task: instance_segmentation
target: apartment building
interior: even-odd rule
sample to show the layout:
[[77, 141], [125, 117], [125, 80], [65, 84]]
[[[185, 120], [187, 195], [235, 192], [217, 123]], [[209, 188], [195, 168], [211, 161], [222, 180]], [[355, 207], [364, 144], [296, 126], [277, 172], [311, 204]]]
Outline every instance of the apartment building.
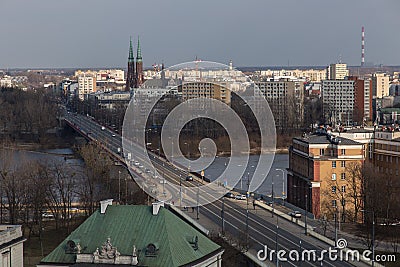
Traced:
[[304, 120], [304, 97], [303, 82], [299, 80], [281, 79], [278, 81], [259, 81], [255, 83], [261, 91], [269, 104], [274, 116], [276, 128], [281, 130], [294, 128], [298, 129], [303, 126]]
[[187, 82], [189, 83], [184, 83], [178, 86], [178, 91], [182, 93], [182, 97], [184, 101], [195, 98], [200, 98], [202, 97], [207, 98], [211, 98], [219, 100], [223, 102], [228, 105], [230, 105], [231, 99], [231, 92], [227, 87], [222, 85], [218, 83], [206, 82]]
[[373, 164], [375, 169], [381, 173], [392, 176], [396, 176], [398, 180], [400, 177], [400, 131], [386, 130], [375, 131], [373, 143], [373, 156], [369, 159]]
[[83, 73], [78, 76], [78, 96], [80, 100], [84, 100], [85, 99], [85, 95], [95, 92], [96, 92], [96, 75], [91, 73]]
[[353, 125], [353, 113], [355, 105], [355, 80], [323, 80], [322, 83], [322, 93], [323, 111], [325, 119], [329, 122], [335, 125], [339, 124], [346, 125]]
[[374, 73], [372, 77], [372, 90], [373, 96], [376, 96], [377, 98], [381, 98], [389, 95], [389, 86], [390, 88], [389, 79], [389, 75], [388, 75], [384, 73]]
[[327, 80], [342, 80], [346, 77], [349, 76], [349, 71], [347, 68], [347, 64], [343, 63], [338, 63], [334, 64], [330, 64], [330, 65], [327, 69]]
[[347, 179], [351, 176], [352, 167], [356, 166], [364, 161], [365, 156], [365, 145], [356, 141], [342, 137], [335, 137], [323, 131], [320, 131], [315, 134], [294, 138], [292, 144], [289, 149], [289, 166], [287, 174], [287, 201], [314, 214], [316, 218], [321, 218], [325, 216], [331, 219], [335, 211], [339, 209], [344, 220], [345, 216], [351, 214], [352, 206], [345, 191], [349, 191], [351, 179]]

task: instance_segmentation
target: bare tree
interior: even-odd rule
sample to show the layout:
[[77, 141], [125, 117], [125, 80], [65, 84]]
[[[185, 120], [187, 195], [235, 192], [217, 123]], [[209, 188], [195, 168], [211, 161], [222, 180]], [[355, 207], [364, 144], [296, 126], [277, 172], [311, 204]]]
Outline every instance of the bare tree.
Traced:
[[100, 199], [99, 191], [101, 191], [100, 184], [105, 181], [108, 181], [111, 162], [110, 158], [104, 153], [102, 153], [101, 149], [94, 143], [89, 143], [89, 144], [82, 146], [79, 151], [80, 154], [84, 160], [87, 168], [85, 170], [84, 179], [80, 186], [79, 191], [81, 201], [85, 206], [89, 214], [93, 213], [97, 204]]

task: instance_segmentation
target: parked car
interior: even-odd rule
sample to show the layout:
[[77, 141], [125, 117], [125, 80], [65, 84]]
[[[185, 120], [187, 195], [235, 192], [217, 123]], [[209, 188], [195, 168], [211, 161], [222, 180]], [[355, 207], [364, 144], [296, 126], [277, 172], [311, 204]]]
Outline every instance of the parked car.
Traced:
[[292, 217], [297, 218], [301, 218], [301, 214], [300, 211], [292, 211], [288, 214]]
[[189, 175], [187, 176], [186, 177], [186, 181], [193, 181], [193, 177]]
[[103, 130], [104, 132], [105, 128], [104, 125], [103, 127], [102, 125], [101, 130]]
[[246, 198], [247, 200], [246, 195], [240, 194], [238, 195], [237, 196], [236, 194], [235, 199], [240, 200], [246, 200]]
[[235, 198], [235, 195], [231, 192], [226, 193], [224, 196], [230, 198]]

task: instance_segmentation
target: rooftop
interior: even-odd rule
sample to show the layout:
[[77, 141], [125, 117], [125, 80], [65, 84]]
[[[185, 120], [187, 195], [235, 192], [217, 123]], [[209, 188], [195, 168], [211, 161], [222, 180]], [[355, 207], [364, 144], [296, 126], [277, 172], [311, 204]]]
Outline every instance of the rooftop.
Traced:
[[328, 134], [319, 133], [315, 133], [310, 135], [306, 135], [303, 137], [298, 137], [294, 138], [294, 139], [310, 144], [326, 144], [345, 145], [361, 145], [361, 143], [355, 141], [347, 138], [341, 137], [334, 137]]
[[[137, 254], [138, 266], [180, 266], [198, 261], [207, 256], [221, 251], [221, 247], [210, 240], [195, 228], [191, 226], [167, 209], [161, 206], [157, 215], [153, 215], [151, 206], [121, 205], [114, 206], [110, 204], [103, 213], [99, 210], [93, 214], [73, 232], [54, 250], [48, 255], [42, 259], [41, 264], [48, 264], [55, 263], [70, 264], [75, 263], [79, 254], [93, 255], [102, 251], [107, 244], [113, 245], [109, 247], [115, 248], [121, 256], [132, 256], [132, 254]], [[68, 252], [68, 245], [72, 241], [79, 244], [79, 252], [74, 251], [74, 253]], [[147, 253], [150, 247], [153, 253]]]

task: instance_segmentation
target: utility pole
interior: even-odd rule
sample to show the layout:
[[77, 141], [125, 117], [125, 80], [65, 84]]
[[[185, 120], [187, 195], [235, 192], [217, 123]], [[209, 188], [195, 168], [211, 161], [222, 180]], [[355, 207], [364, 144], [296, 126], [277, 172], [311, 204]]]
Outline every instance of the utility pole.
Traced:
[[279, 227], [278, 220], [279, 216], [276, 216], [276, 241], [275, 239], [276, 243], [276, 266], [279, 267], [279, 263], [278, 250], [278, 233]]
[[305, 203], [306, 201], [305, 206], [306, 204], [305, 213], [305, 235], [307, 235], [307, 220], [308, 204], [308, 189], [307, 192], [305, 196]]
[[272, 178], [272, 219], [274, 216], [274, 186], [273, 175]]
[[338, 234], [337, 231], [337, 210], [338, 212], [337, 206], [334, 214], [334, 218], [335, 234], [335, 246], [337, 246], [338, 235], [336, 234]]
[[222, 233], [224, 236], [224, 201], [225, 197], [222, 197], [222, 202], [221, 217], [221, 221]]
[[120, 177], [121, 171], [118, 171], [118, 200], [120, 204], [121, 202], [121, 197], [120, 182]]

